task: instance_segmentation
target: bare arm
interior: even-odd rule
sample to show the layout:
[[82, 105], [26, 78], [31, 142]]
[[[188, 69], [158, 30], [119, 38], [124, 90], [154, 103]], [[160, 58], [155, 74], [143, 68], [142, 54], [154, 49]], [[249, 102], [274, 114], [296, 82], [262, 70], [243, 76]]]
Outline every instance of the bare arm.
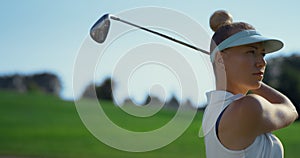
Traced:
[[285, 127], [292, 123], [297, 119], [298, 115], [298, 114], [295, 107], [291, 101], [284, 95], [278, 91], [271, 87], [263, 83], [262, 82], [262, 86], [258, 89], [252, 91], [254, 94], [249, 95], [249, 103], [255, 105], [256, 109], [255, 108], [250, 110], [250, 114], [252, 112], [257, 116], [254, 120], [256, 121], [256, 128], [258, 133], [262, 133], [269, 132]]
[[278, 91], [273, 88], [269, 86], [264, 83], [262, 83], [261, 87], [259, 89], [253, 90], [252, 91], [253, 93], [258, 95], [264, 98], [270, 102], [270, 103], [277, 104], [282, 104], [289, 107], [293, 109], [295, 109], [295, 108], [291, 101], [284, 95]]

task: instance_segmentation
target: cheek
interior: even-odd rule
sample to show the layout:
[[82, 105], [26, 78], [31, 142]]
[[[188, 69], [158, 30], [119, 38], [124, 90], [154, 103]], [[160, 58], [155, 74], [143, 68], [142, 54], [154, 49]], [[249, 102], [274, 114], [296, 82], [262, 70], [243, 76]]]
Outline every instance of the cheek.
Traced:
[[244, 58], [240, 57], [235, 57], [237, 58], [232, 58], [226, 62], [225, 67], [226, 72], [228, 77], [233, 77], [240, 78], [247, 77], [247, 75], [250, 71], [252, 67], [252, 64], [249, 59]]

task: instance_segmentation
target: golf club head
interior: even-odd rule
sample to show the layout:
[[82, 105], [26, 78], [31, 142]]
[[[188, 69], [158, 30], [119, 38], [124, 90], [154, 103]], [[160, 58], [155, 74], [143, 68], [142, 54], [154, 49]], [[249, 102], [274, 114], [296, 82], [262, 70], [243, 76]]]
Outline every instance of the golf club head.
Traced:
[[91, 28], [90, 31], [90, 35], [93, 40], [99, 43], [103, 43], [105, 40], [108, 34], [110, 26], [110, 15], [108, 14], [103, 15]]

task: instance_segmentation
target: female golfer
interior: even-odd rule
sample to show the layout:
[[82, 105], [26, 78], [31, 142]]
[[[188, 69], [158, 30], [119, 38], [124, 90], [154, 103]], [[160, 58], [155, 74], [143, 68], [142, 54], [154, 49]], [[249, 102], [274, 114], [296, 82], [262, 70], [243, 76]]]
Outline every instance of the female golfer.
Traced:
[[214, 70], [216, 82], [216, 90], [207, 93], [208, 101], [208, 105], [205, 112], [202, 125], [205, 138], [206, 152], [207, 158], [282, 158], [284, 154], [283, 146], [278, 138], [270, 132], [286, 127], [291, 124], [298, 116], [294, 106], [287, 97], [271, 87], [262, 82], [266, 66], [266, 62], [264, 58], [265, 54], [279, 50], [283, 47], [283, 43], [276, 39], [267, 38], [258, 33], [253, 26], [243, 22], [232, 22], [232, 17], [227, 11], [217, 11], [211, 16], [210, 21], [211, 28], [215, 31], [211, 41], [210, 55]]

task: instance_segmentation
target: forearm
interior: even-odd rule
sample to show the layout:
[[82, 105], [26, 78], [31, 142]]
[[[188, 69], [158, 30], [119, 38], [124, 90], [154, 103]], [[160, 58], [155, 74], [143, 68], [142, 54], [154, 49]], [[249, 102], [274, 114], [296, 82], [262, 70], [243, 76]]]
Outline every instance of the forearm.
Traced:
[[253, 93], [261, 96], [268, 100], [269, 102], [279, 104], [284, 103], [288, 103], [292, 104], [288, 98], [284, 95], [275, 89], [271, 87], [264, 83], [262, 83], [261, 87], [257, 89], [253, 90], [251, 90], [252, 92]]
[[[282, 106], [282, 108], [277, 108], [282, 110], [276, 112], [277, 115], [280, 114], [281, 114], [280, 120], [281, 119], [285, 118], [285, 124], [287, 125], [291, 123], [296, 119], [298, 118], [298, 114], [294, 105], [293, 104], [286, 96], [275, 89], [269, 86], [264, 83], [262, 83], [261, 87], [259, 88], [260, 89], [252, 90], [253, 93], [262, 97], [269, 101], [272, 104], [278, 106]], [[284, 116], [285, 113], [286, 115], [286, 117], [282, 117]]]

